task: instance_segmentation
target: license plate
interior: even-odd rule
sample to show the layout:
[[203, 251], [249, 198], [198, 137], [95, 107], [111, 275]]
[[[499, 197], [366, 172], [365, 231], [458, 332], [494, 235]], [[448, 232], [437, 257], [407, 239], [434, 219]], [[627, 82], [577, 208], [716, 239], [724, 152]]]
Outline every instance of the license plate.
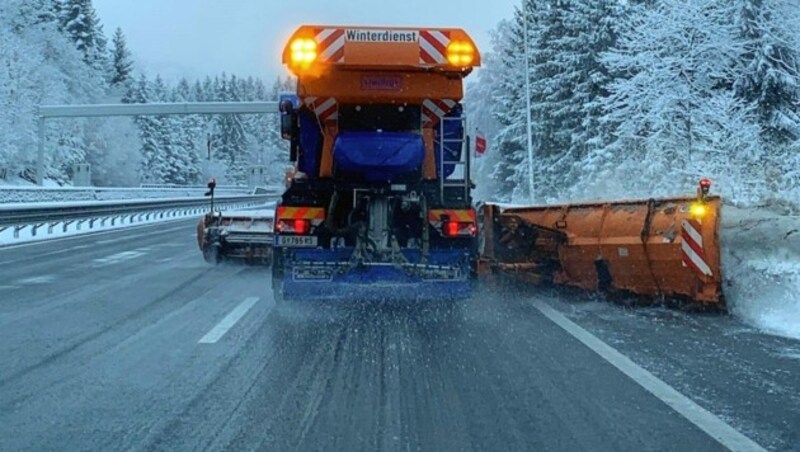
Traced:
[[290, 247], [299, 248], [316, 247], [318, 244], [318, 237], [314, 236], [276, 236], [276, 246], [281, 247]]

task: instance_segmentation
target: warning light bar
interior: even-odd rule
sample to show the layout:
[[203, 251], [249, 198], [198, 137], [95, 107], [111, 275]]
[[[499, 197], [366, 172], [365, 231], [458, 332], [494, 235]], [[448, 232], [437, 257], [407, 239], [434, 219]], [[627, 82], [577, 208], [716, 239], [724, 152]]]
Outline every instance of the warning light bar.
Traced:
[[353, 69], [401, 69], [405, 71], [431, 71], [456, 72], [463, 77], [473, 68], [481, 65], [481, 56], [475, 43], [465, 31], [457, 28], [391, 27], [305, 25], [299, 27], [288, 39], [282, 55], [282, 60], [295, 75], [309, 76], [313, 78], [326, 74], [331, 68], [338, 67]]
[[291, 64], [293, 68], [302, 69], [307, 69], [317, 58], [317, 43], [315, 39], [311, 38], [295, 38], [290, 45]]
[[475, 57], [475, 48], [471, 43], [464, 41], [452, 41], [447, 48], [447, 57], [448, 61], [452, 66], [461, 67], [468, 67], [472, 65]]

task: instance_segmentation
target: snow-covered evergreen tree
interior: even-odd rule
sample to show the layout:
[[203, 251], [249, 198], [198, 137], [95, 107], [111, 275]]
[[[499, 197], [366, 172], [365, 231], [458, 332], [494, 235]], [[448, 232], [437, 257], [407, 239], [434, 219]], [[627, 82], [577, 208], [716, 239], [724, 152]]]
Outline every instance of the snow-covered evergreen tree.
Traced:
[[[102, 77], [84, 63], [82, 57], [68, 37], [60, 31], [52, 3], [41, 1], [8, 0], [0, 3], [0, 62], [0, 130], [0, 178], [21, 177], [31, 181], [35, 180], [37, 138], [36, 131], [37, 124], [36, 105], [51, 103], [90, 103], [99, 99], [104, 90]], [[85, 126], [90, 122], [86, 120], [49, 121], [46, 136], [47, 141], [46, 168], [48, 177], [59, 182], [67, 181], [72, 163], [84, 162], [86, 157], [86, 141]]]
[[473, 160], [472, 171], [472, 180], [476, 183], [475, 198], [481, 200], [489, 200], [498, 199], [499, 192], [491, 176], [501, 159], [499, 152], [495, 149], [496, 139], [500, 129], [500, 125], [490, 107], [493, 103], [499, 89], [500, 79], [500, 63], [494, 50], [482, 53], [483, 68], [476, 75], [476, 80], [468, 85], [465, 102], [467, 115], [469, 122], [469, 133], [473, 135], [481, 134], [488, 140], [489, 148], [484, 155]]
[[99, 23], [99, 20], [95, 19], [97, 24], [96, 29], [94, 51], [91, 59], [90, 66], [103, 75], [107, 83], [110, 83], [113, 67], [112, 54], [108, 47], [108, 40], [105, 34], [103, 25]]
[[117, 28], [114, 34], [112, 41], [113, 46], [112, 53], [112, 73], [110, 79], [111, 84], [115, 86], [123, 85], [129, 82], [132, 76], [133, 67], [133, 63], [129, 49], [128, 49], [124, 34], [121, 28]]
[[[267, 180], [274, 184], [280, 184], [285, 176], [286, 170], [290, 167], [288, 142], [283, 140], [280, 133], [280, 117], [276, 115], [256, 115], [252, 131], [258, 146], [257, 151], [261, 158], [260, 162], [266, 166]], [[258, 81], [255, 86], [255, 101], [278, 101], [281, 94], [294, 93], [295, 89], [294, 80], [288, 77], [283, 79], [278, 77], [269, 92], [263, 83]]]
[[63, 0], [60, 10], [61, 12], [61, 24], [64, 31], [72, 40], [77, 48], [83, 55], [84, 60], [87, 64], [94, 65], [98, 54], [97, 44], [99, 40], [98, 19], [91, 0]]
[[[245, 183], [248, 166], [252, 163], [248, 152], [248, 140], [242, 116], [237, 114], [217, 115], [214, 140], [215, 146], [215, 160], [225, 163], [227, 168], [225, 176], [228, 183]], [[241, 101], [238, 84], [238, 79], [234, 76], [228, 77], [224, 73], [219, 83], [218, 100], [226, 102]]]
[[[139, 116], [135, 120], [139, 130], [141, 145], [140, 177], [141, 181], [151, 183], [163, 183], [167, 177], [165, 160], [161, 144], [161, 122], [158, 117], [148, 116]], [[155, 98], [151, 91], [151, 84], [143, 73], [125, 97], [126, 101], [132, 103], [148, 103]]]
[[[202, 135], [202, 119], [196, 115], [188, 116], [173, 116], [169, 118], [171, 132], [170, 137], [174, 159], [174, 165], [172, 183], [183, 184], [198, 184], [201, 174], [200, 158], [202, 141], [197, 139]], [[178, 82], [171, 96], [171, 102], [193, 102], [191, 88], [188, 81], [184, 78]]]
[[569, 169], [570, 163], [580, 159], [581, 155], [574, 155], [572, 147], [572, 135], [576, 133], [581, 121], [581, 105], [578, 99], [572, 99], [573, 93], [582, 77], [581, 49], [577, 49], [577, 42], [580, 31], [578, 25], [584, 26], [581, 20], [576, 18], [575, 2], [571, 0], [541, 0], [528, 13], [532, 23], [529, 27], [529, 44], [533, 127], [535, 140], [536, 163], [535, 167], [536, 197], [540, 199], [554, 196], [560, 181]]
[[[35, 180], [37, 137], [37, 106], [41, 104], [79, 104], [109, 102], [110, 97], [120, 96], [122, 102], [134, 103], [175, 101], [262, 100], [271, 98], [262, 82], [253, 78], [216, 77], [194, 82], [182, 81], [175, 85], [141, 76], [135, 81], [131, 70], [132, 62], [121, 31], [115, 33], [111, 50], [106, 50], [106, 38], [90, 0], [4, 0], [0, 5], [0, 129], [0, 178]], [[216, 136], [217, 159], [224, 154], [223, 169], [233, 167], [231, 182], [242, 182], [248, 166], [275, 154], [271, 149], [273, 141], [266, 131], [278, 131], [275, 115], [229, 117], [206, 115], [200, 116], [139, 117], [132, 121], [124, 118], [48, 120], [46, 132], [46, 178], [61, 183], [68, 183], [74, 163], [92, 163], [94, 183], [114, 185], [153, 182], [195, 183], [203, 166], [208, 136]], [[221, 175], [215, 168], [206, 169], [209, 174]], [[224, 93], [222, 80], [226, 80]]]
[[56, 6], [60, 4], [57, 0], [29, 0], [19, 4], [17, 14], [8, 16], [7, 19], [15, 32], [20, 33], [25, 29], [42, 24], [55, 24], [59, 23], [58, 17], [59, 11]]
[[573, 102], [580, 107], [580, 123], [571, 135], [571, 143], [569, 155], [577, 158], [567, 163], [570, 168], [568, 177], [562, 177], [561, 193], [565, 192], [584, 176], [585, 167], [578, 162], [585, 161], [592, 150], [602, 148], [609, 144], [612, 140], [613, 125], [602, 121], [604, 114], [604, 98], [608, 96], [608, 86], [614, 79], [614, 75], [602, 61], [602, 55], [616, 45], [618, 32], [617, 25], [624, 13], [625, 7], [615, 0], [598, 0], [590, 2], [576, 2], [575, 7], [575, 18], [570, 18], [569, 25], [577, 31], [575, 37], [566, 37], [565, 43], [574, 59], [567, 59], [567, 63], [572, 61], [576, 84], [571, 97]]
[[[735, 76], [743, 51], [731, 20], [731, 6], [715, 0], [661, 0], [651, 7], [642, 7], [627, 18], [617, 48], [604, 59], [611, 73], [626, 74], [609, 85], [610, 94], [606, 100], [607, 121], [617, 125], [615, 141], [600, 152], [606, 157], [604, 170], [596, 174], [596, 182], [620, 181], [627, 193], [650, 196], [660, 192], [678, 192], [695, 183], [697, 178], [709, 175], [718, 179], [723, 192], [732, 193], [736, 185], [758, 177], [759, 131], [746, 104], [737, 100], [724, 83]], [[605, 187], [595, 185], [596, 192], [602, 192]]]
[[[493, 91], [491, 110], [499, 126], [499, 130], [494, 140], [493, 151], [496, 155], [496, 164], [490, 174], [490, 179], [499, 200], [510, 201], [517, 188], [518, 199], [527, 198], [527, 172], [520, 169], [525, 168], [526, 136], [525, 90], [523, 76], [525, 69], [523, 39], [524, 15], [522, 11], [516, 10], [514, 21], [504, 21], [500, 23], [492, 37], [497, 63], [497, 83]], [[530, 0], [525, 4], [528, 9], [533, 8], [534, 2]]]
[[736, 0], [733, 11], [740, 38], [744, 41], [745, 51], [742, 55], [743, 70], [737, 74], [734, 87], [739, 97], [756, 104], [760, 122], [764, 130], [766, 142], [776, 148], [800, 139], [800, 3], [794, 0]]
[[[196, 163], [191, 145], [187, 143], [188, 139], [182, 129], [182, 117], [168, 116], [157, 116], [152, 119], [156, 125], [155, 132], [158, 148], [157, 155], [154, 160], [158, 166], [156, 173], [160, 174], [160, 182], [180, 185], [195, 181], [197, 172]], [[173, 101], [176, 99], [170, 96], [170, 90], [161, 76], [157, 75], [151, 86], [150, 96], [154, 102], [163, 103]]]

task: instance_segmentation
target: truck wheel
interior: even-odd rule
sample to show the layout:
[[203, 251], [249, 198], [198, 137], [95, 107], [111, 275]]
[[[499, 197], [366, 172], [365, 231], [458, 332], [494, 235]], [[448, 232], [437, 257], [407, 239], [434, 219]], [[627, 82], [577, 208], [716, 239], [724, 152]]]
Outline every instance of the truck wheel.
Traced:
[[282, 254], [282, 250], [273, 250], [272, 257], [272, 266], [271, 270], [272, 278], [272, 288], [274, 299], [276, 306], [280, 306], [284, 304], [284, 299], [282, 291], [282, 286], [284, 274]]
[[221, 258], [220, 247], [217, 245], [206, 246], [203, 250], [203, 256], [206, 262], [216, 265], [221, 262]]

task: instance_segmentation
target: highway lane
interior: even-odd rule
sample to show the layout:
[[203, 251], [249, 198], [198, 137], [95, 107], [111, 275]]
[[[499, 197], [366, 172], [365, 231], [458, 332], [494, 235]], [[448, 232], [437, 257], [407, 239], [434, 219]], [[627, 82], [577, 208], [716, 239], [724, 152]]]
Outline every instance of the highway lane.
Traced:
[[628, 310], [575, 295], [546, 291], [529, 294], [481, 288], [472, 299], [453, 309], [445, 305], [359, 304], [273, 306], [266, 269], [233, 265], [211, 267], [203, 262], [193, 238], [194, 221], [181, 221], [133, 230], [0, 250], [3, 267], [0, 288], [0, 448], [4, 450], [69, 450], [114, 449], [154, 450], [237, 449], [296, 450], [723, 450], [723, 446], [536, 310], [531, 300], [546, 302], [769, 450], [789, 450], [800, 444], [797, 429], [800, 424], [800, 347], [796, 342], [757, 333], [724, 316], [694, 316], [658, 309]]

